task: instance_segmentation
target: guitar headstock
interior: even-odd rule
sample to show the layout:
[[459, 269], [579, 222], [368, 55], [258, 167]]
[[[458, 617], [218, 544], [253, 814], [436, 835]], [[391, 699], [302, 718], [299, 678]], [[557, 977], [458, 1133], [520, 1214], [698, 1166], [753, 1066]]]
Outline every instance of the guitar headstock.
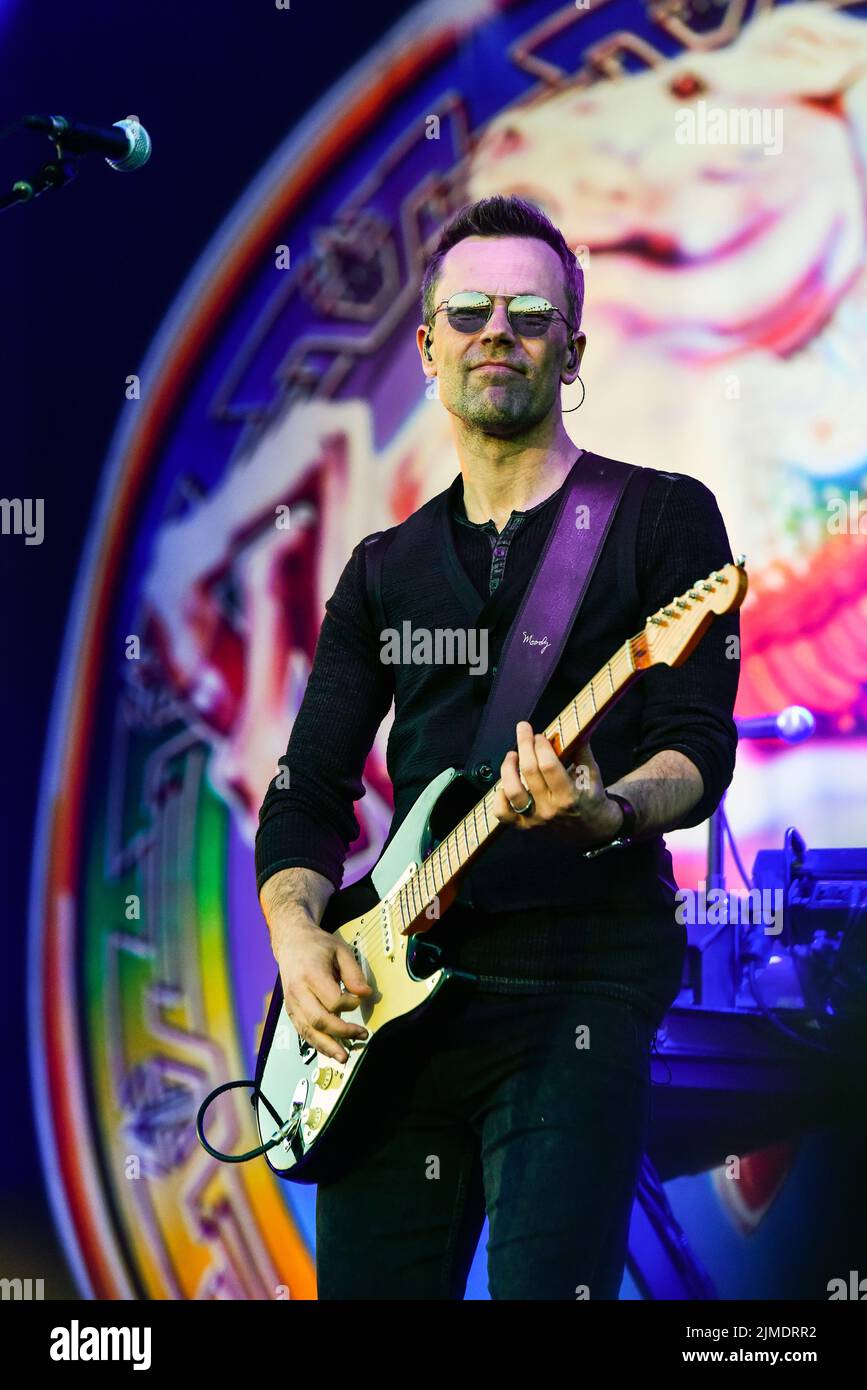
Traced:
[[739, 608], [747, 592], [748, 584], [744, 555], [739, 555], [735, 562], [713, 571], [706, 579], [697, 581], [687, 590], [648, 618], [644, 630], [630, 641], [635, 669], [644, 669], [660, 663], [675, 667], [683, 663], [700, 640], [713, 618]]

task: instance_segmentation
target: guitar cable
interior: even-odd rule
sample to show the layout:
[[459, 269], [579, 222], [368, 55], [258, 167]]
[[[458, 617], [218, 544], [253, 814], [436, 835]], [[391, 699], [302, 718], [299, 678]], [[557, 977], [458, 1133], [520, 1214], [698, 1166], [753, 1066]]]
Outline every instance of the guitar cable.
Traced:
[[[199, 1141], [209, 1154], [220, 1161], [232, 1163], [240, 1163], [261, 1156], [278, 1144], [294, 1137], [299, 1127], [301, 1119], [301, 1107], [296, 1105], [295, 1112], [288, 1121], [283, 1121], [276, 1110], [257, 1086], [255, 1080], [243, 1079], [224, 1083], [209, 1093], [205, 1098], [198, 1111], [196, 1121], [196, 1130]], [[204, 1136], [203, 1125], [205, 1112], [216, 1097], [222, 1093], [238, 1087], [251, 1087], [253, 1092], [250, 1097], [251, 1106], [255, 1107], [257, 1098], [261, 1101], [277, 1124], [279, 1129], [270, 1140], [243, 1154], [231, 1155], [220, 1152], [211, 1146]]]

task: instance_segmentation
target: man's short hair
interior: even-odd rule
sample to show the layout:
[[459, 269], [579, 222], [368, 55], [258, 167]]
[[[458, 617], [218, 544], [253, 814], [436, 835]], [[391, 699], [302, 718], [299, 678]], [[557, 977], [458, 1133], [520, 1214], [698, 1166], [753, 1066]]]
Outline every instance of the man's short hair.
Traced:
[[567, 305], [561, 306], [574, 331], [580, 326], [584, 297], [584, 278], [583, 271], [561, 233], [537, 205], [514, 195], [494, 195], [462, 207], [443, 229], [433, 255], [426, 268], [422, 282], [421, 303], [423, 321], [431, 326], [436, 306], [436, 287], [445, 255], [457, 243], [470, 236], [531, 236], [544, 241], [555, 250], [563, 265]]

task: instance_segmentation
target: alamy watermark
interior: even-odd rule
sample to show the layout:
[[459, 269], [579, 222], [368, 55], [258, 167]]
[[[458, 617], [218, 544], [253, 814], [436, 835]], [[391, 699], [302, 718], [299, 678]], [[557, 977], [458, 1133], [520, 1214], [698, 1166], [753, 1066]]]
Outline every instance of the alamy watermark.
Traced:
[[480, 629], [413, 629], [410, 620], [403, 620], [400, 633], [396, 628], [386, 628], [379, 634], [382, 644], [381, 661], [386, 664], [442, 665], [469, 665], [471, 675], [485, 674], [488, 668], [488, 629]]
[[44, 1300], [44, 1279], [20, 1278], [11, 1278], [5, 1277], [0, 1279], [0, 1301], [19, 1300], [25, 1301]]
[[713, 107], [701, 98], [693, 105], [675, 110], [675, 142], [682, 145], [752, 145], [761, 147], [765, 155], [777, 155], [783, 151], [783, 108], [737, 108]]
[[863, 535], [867, 534], [867, 498], [862, 497], [856, 489], [849, 489], [848, 498], [838, 495], [828, 497], [826, 503], [828, 515], [826, 525], [828, 533], [834, 535], [844, 534]]
[[44, 538], [44, 499], [0, 498], [0, 529], [3, 535], [25, 535], [25, 545], [41, 545]]
[[763, 926], [765, 935], [779, 935], [783, 927], [784, 891], [780, 888], [773, 889], [729, 890], [718, 888], [706, 889], [703, 881], [698, 889], [678, 889], [675, 896], [677, 901], [676, 920], [683, 925], [721, 925], [733, 923]]
[[77, 1319], [73, 1319], [68, 1327], [60, 1325], [52, 1329], [49, 1356], [54, 1361], [132, 1361], [134, 1370], [148, 1370], [151, 1365], [151, 1327], [81, 1326]]
[[867, 1278], [861, 1278], [858, 1270], [849, 1270], [848, 1275], [848, 1280], [841, 1277], [829, 1279], [827, 1286], [829, 1301], [863, 1301], [867, 1300]]

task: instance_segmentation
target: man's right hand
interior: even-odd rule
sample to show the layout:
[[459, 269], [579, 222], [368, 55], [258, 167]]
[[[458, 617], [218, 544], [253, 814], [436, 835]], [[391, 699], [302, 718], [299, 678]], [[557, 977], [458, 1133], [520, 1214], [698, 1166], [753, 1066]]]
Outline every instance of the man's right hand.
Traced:
[[341, 939], [321, 929], [309, 915], [302, 917], [295, 908], [292, 922], [280, 923], [279, 946], [275, 952], [283, 988], [285, 1009], [299, 1035], [321, 1052], [343, 1063], [348, 1059], [348, 1053], [340, 1044], [341, 1038], [368, 1038], [368, 1030], [341, 1018], [340, 1012], [357, 1010], [364, 997], [373, 993], [351, 949]]
[[340, 1012], [357, 1010], [363, 998], [374, 993], [349, 946], [339, 937], [318, 926], [335, 886], [324, 876], [310, 868], [294, 867], [278, 871], [264, 882], [259, 898], [269, 929], [272, 950], [278, 965], [284, 996], [284, 1007], [298, 1034], [319, 1051], [343, 1063], [349, 1054], [340, 1044], [340, 1039], [368, 1037], [368, 1030], [340, 1018]]

